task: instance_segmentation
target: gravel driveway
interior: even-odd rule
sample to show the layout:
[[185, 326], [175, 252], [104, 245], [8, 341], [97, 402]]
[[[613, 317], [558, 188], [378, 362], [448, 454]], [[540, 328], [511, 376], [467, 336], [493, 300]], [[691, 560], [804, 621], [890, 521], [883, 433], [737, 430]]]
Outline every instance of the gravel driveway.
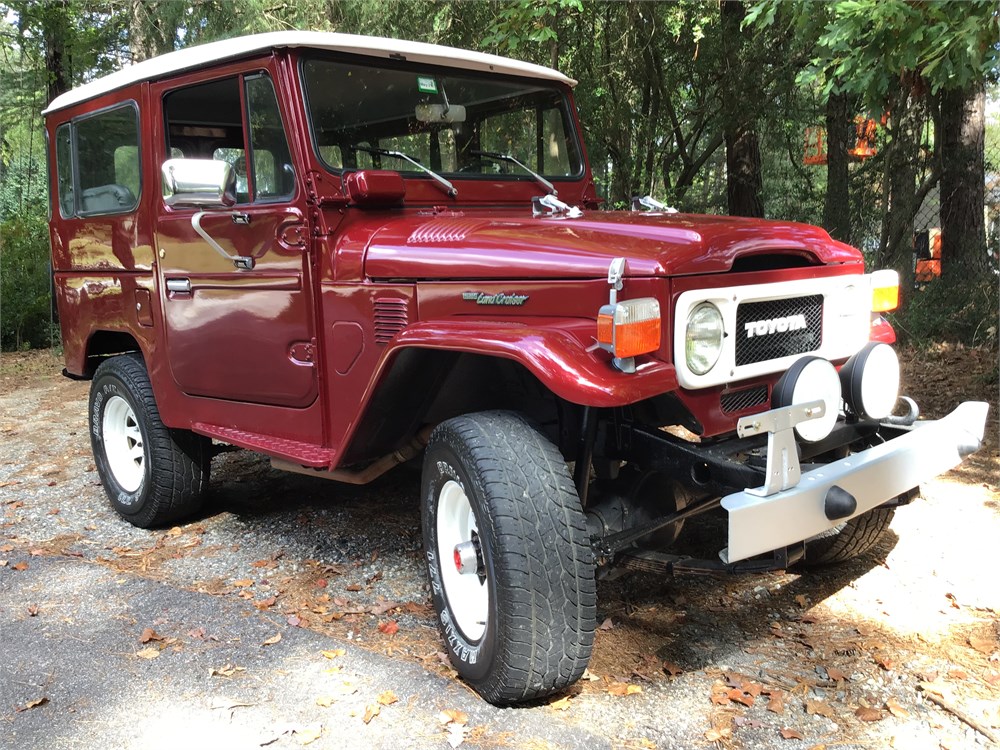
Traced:
[[973, 464], [925, 487], [925, 499], [899, 511], [880, 549], [866, 558], [835, 569], [749, 577], [660, 579], [638, 575], [599, 584], [600, 628], [588, 680], [545, 704], [501, 711], [482, 702], [458, 681], [443, 659], [421, 561], [416, 474], [403, 468], [366, 488], [273, 471], [262, 456], [235, 450], [214, 458], [211, 501], [203, 516], [173, 529], [143, 532], [119, 520], [107, 502], [94, 469], [85, 421], [87, 385], [58, 377], [61, 364], [45, 354], [26, 359], [4, 354], [0, 376], [0, 748], [178, 747], [399, 747], [652, 748], [956, 748], [991, 746], [987, 735], [1000, 736], [1000, 579], [995, 572], [995, 549], [1000, 530], [995, 444]]

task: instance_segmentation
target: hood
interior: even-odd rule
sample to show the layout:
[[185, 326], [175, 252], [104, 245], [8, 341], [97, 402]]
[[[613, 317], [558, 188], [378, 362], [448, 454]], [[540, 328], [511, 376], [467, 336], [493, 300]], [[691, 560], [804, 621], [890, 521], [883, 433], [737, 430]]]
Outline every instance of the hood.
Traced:
[[797, 256], [813, 264], [857, 262], [862, 258], [856, 249], [832, 239], [823, 229], [805, 224], [705, 215], [590, 211], [580, 218], [539, 217], [531, 218], [465, 215], [409, 216], [391, 220], [374, 233], [367, 247], [364, 272], [370, 278], [422, 279], [606, 278], [610, 261], [617, 256], [628, 259], [628, 276], [671, 276], [728, 272], [739, 257], [764, 254]]

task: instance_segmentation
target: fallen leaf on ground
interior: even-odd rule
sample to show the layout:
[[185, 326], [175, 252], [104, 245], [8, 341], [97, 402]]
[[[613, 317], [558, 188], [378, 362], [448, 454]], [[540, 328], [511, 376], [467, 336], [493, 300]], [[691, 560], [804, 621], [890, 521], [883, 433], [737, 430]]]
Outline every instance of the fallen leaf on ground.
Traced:
[[149, 660], [157, 658], [160, 654], [160, 650], [154, 647], [150, 647], [138, 651], [135, 655], [140, 658]]
[[909, 718], [909, 712], [894, 698], [890, 697], [885, 703], [886, 707], [895, 717], [903, 719]]
[[580, 679], [583, 681], [599, 681], [601, 678], [593, 673], [589, 669], [585, 669], [584, 673]]
[[262, 610], [268, 609], [276, 604], [277, 598], [273, 596], [266, 599], [261, 600], [254, 603], [254, 606], [259, 609]]
[[785, 707], [784, 703], [786, 695], [782, 690], [772, 689], [769, 694], [769, 700], [766, 709], [771, 712], [778, 714], [782, 714]]
[[398, 698], [392, 690], [387, 690], [379, 695], [377, 699], [378, 703], [384, 706], [392, 705], [398, 701]]
[[23, 712], [46, 704], [50, 701], [47, 697], [43, 697], [28, 702], [24, 705], [15, 709], [17, 713]]
[[601, 630], [605, 631], [613, 629], [614, 625], [610, 617], [604, 620], [598, 627], [598, 630]]
[[311, 743], [320, 738], [323, 732], [323, 728], [322, 724], [315, 724], [304, 727], [295, 729], [292, 734], [299, 744], [306, 745]]
[[337, 700], [332, 696], [319, 696], [315, 701], [317, 705], [321, 707], [328, 708], [332, 706]]
[[247, 668], [236, 666], [231, 664], [227, 664], [219, 668], [214, 668], [210, 670], [210, 677], [213, 676], [231, 677], [240, 672], [245, 672]]
[[140, 635], [139, 642], [145, 644], [151, 641], [161, 641], [162, 637], [151, 628], [145, 628]]
[[787, 740], [792, 739], [796, 739], [801, 740], [805, 737], [798, 731], [794, 729], [790, 728], [783, 728], [779, 731], [782, 738]]
[[844, 681], [848, 679], [847, 675], [841, 670], [835, 667], [827, 667], [826, 670], [828, 675], [831, 680], [838, 682]]
[[370, 723], [374, 717], [379, 715], [381, 708], [379, 704], [376, 703], [367, 705], [363, 720], [366, 725]]
[[301, 618], [294, 614], [290, 615], [286, 618], [286, 622], [293, 627], [298, 627], [302, 626], [302, 622]]
[[279, 632], [273, 636], [263, 641], [262, 644], [264, 647], [276, 644], [282, 640], [282, 636]]
[[730, 701], [737, 702], [748, 707], [752, 707], [755, 701], [754, 696], [746, 694], [738, 688], [733, 688], [728, 691], [727, 696]]
[[379, 623], [378, 630], [387, 635], [394, 635], [399, 631], [399, 627], [398, 623], [392, 620]]
[[864, 707], [860, 707], [855, 711], [855, 715], [861, 720], [867, 722], [873, 722], [882, 720], [886, 716], [879, 710], [874, 708]]
[[548, 704], [551, 709], [555, 710], [566, 711], [570, 706], [570, 699], [569, 695], [559, 699]]
[[239, 579], [241, 580], [234, 581], [232, 585], [238, 588], [244, 588], [248, 587], [253, 586], [253, 581], [249, 579]]
[[362, 587], [358, 584], [350, 584], [345, 587], [347, 591], [356, 592], [360, 592]]
[[662, 668], [663, 672], [667, 674], [668, 676], [673, 677], [683, 673], [684, 670], [679, 666], [671, 662], [667, 661], [663, 663]]
[[19, 571], [23, 571], [28, 569], [29, 567], [28, 563], [22, 562], [14, 564], [11, 568], [14, 570]]
[[972, 636], [968, 640], [969, 645], [976, 650], [984, 654], [989, 655], [996, 649], [993, 643], [990, 639], [986, 639]]
[[0, 560], [0, 568], [5, 567], [8, 565], [9, 561], [7, 560]]
[[893, 669], [894, 665], [893, 661], [887, 657], [881, 656], [876, 658], [876, 662], [883, 670], [889, 671]]
[[438, 716], [439, 722], [443, 725], [451, 723], [462, 725], [466, 725], [469, 720], [468, 714], [462, 711], [454, 709], [445, 709], [440, 712]]
[[830, 718], [834, 718], [835, 714], [832, 708], [824, 702], [819, 700], [806, 700], [806, 710], [807, 714], [814, 715], [818, 714]]
[[704, 733], [705, 738], [711, 742], [719, 742], [731, 736], [732, 732], [731, 727], [712, 727]]
[[324, 657], [328, 659], [334, 659], [344, 655], [347, 652], [342, 647], [337, 649], [329, 650], [325, 650], [321, 652]]
[[27, 607], [27, 613], [29, 617], [36, 617], [39, 613], [39, 608], [37, 604], [32, 604]]
[[632, 683], [612, 682], [608, 687], [608, 693], [620, 697], [642, 693], [643, 691], [641, 686]]
[[[13, 545], [5, 544], [7, 545], [0, 546], [0, 552], [5, 554], [10, 552], [14, 549]], [[6, 483], [0, 484], [0, 486], [5, 486]]]
[[804, 609], [808, 607], [808, 601], [805, 595], [799, 595], [795, 596], [795, 602], [799, 607]]

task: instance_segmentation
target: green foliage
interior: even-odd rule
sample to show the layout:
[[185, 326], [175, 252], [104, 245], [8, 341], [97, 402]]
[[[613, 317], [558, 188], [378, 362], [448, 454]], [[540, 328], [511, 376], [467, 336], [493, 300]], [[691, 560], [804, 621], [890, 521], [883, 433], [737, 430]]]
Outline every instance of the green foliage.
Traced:
[[925, 346], [932, 342], [956, 342], [968, 345], [997, 347], [1000, 303], [1000, 285], [994, 273], [988, 273], [980, 278], [951, 280], [945, 278], [937, 279], [905, 295], [901, 309], [889, 316], [901, 341], [918, 346]]
[[760, 0], [752, 5], [745, 21], [746, 26], [763, 29], [776, 25], [790, 29], [809, 53], [809, 60], [797, 76], [801, 85], [819, 84], [824, 94], [846, 92], [860, 95], [875, 114], [881, 114], [893, 91], [899, 87], [901, 73], [910, 72], [934, 93], [942, 88], [963, 89], [973, 82], [985, 78], [996, 79], [1000, 62], [1000, 9], [994, 0], [969, 0], [965, 2], [911, 2], [907, 0], [839, 0], [823, 3], [790, 3], [779, 0]]
[[49, 247], [47, 225], [44, 217], [27, 215], [0, 223], [0, 347], [6, 350], [48, 346], [50, 342], [49, 273]]

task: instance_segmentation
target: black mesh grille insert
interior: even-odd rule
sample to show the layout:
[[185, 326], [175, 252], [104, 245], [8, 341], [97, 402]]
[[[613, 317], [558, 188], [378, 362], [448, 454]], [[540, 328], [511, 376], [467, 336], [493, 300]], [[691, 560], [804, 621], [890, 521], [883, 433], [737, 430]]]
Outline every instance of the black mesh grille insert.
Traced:
[[723, 412], [728, 413], [738, 412], [767, 403], [768, 397], [768, 387], [764, 385], [723, 393], [720, 400]]
[[739, 305], [737, 312], [736, 339], [736, 365], [744, 365], [817, 350], [822, 343], [822, 320], [823, 298], [821, 294], [806, 297], [743, 303]]

